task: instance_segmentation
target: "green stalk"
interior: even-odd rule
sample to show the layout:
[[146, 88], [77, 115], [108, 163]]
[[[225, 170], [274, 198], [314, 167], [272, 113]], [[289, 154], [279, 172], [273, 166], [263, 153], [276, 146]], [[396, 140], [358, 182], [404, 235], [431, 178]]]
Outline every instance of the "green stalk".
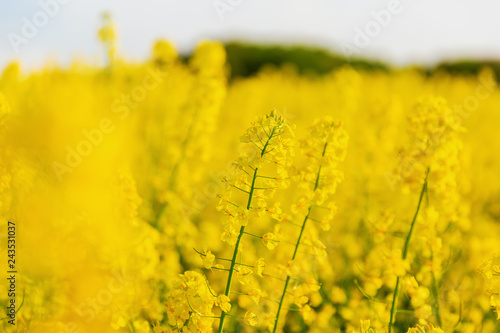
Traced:
[[[234, 268], [236, 264], [237, 257], [242, 237], [245, 233], [245, 226], [241, 226], [233, 254], [227, 282], [226, 286], [225, 295], [229, 297], [234, 272]], [[258, 176], [258, 168], [255, 168], [252, 181], [251, 187], [249, 192], [249, 196], [246, 209], [248, 210], [251, 208], [251, 204], [255, 187], [255, 183]], [[261, 152], [261, 157], [263, 157], [268, 146], [274, 134], [276, 127], [274, 127], [263, 148]], [[225, 321], [226, 314], [223, 310], [220, 317], [220, 322], [218, 332], [222, 333]]]
[[[278, 308], [277, 314], [275, 320], [273, 331], [273, 333], [276, 332], [282, 307], [291, 277], [287, 275], [283, 291]], [[308, 221], [312, 207], [312, 205], [308, 208], [308, 212], [303, 222], [299, 236], [297, 240], [292, 258], [292, 261], [295, 260], [303, 233], [305, 229], [306, 223]], [[314, 189], [314, 193], [317, 190], [319, 182], [322, 166], [320, 165], [317, 175]], [[325, 143], [322, 155], [323, 158], [326, 151], [327, 143]]]
[[[233, 276], [240, 244], [242, 237], [245, 232], [245, 226], [241, 226], [233, 254], [229, 271], [229, 274], [226, 286], [225, 295], [229, 297]], [[247, 210], [250, 209], [254, 189], [258, 171], [257, 167], [254, 172], [252, 183], [247, 204]], [[222, 311], [220, 319], [220, 323], [218, 333], [222, 333], [226, 315], [225, 311]]]
[[[406, 238], [403, 251], [402, 258], [404, 260], [406, 259], [409, 249], [410, 240], [413, 233], [414, 228], [416, 224], [417, 217], [420, 209], [424, 194], [427, 190], [427, 185], [429, 169], [427, 169], [425, 180], [420, 195], [419, 200], [416, 211], [411, 224], [410, 230]], [[397, 303], [400, 290], [400, 277], [397, 277], [397, 280], [392, 302], [388, 332], [391, 333], [397, 310]]]
[[391, 333], [392, 329], [393, 322], [395, 315], [397, 311], [397, 299], [399, 295], [400, 287], [400, 277], [397, 277], [397, 280], [393, 298], [392, 303], [390, 317], [389, 328], [388, 332]]

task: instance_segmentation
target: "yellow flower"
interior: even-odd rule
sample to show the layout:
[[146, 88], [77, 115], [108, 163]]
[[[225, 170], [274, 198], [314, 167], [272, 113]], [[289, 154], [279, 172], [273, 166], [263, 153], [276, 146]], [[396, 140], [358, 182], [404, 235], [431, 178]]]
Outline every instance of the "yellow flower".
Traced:
[[112, 61], [114, 60], [116, 52], [117, 37], [116, 26], [112, 20], [109, 14], [105, 13], [102, 18], [103, 20], [103, 25], [98, 32], [98, 37], [101, 42], [105, 45], [108, 53], [109, 60]]
[[254, 265], [254, 268], [258, 276], [263, 277], [263, 272], [266, 265], [264, 260], [263, 258], [259, 258]]
[[308, 323], [312, 321], [314, 317], [315, 314], [311, 307], [308, 305], [304, 305], [299, 311], [303, 318], [306, 323]]
[[326, 247], [321, 241], [316, 239], [317, 240], [313, 240], [313, 245], [312, 243], [313, 249], [313, 251], [314, 255], [320, 258], [323, 258], [327, 256]]
[[497, 315], [497, 320], [500, 320], [500, 307], [498, 299], [498, 294], [494, 295], [491, 295], [490, 300], [490, 304], [492, 308], [493, 308]]
[[173, 63], [177, 59], [178, 55], [176, 50], [172, 44], [167, 41], [163, 40], [158, 40], [153, 46], [153, 59], [157, 65], [164, 65]]
[[432, 309], [430, 305], [427, 304], [420, 307], [415, 310], [415, 317], [419, 319], [420, 320], [424, 321], [432, 315]]
[[361, 333], [372, 333], [373, 331], [373, 329], [371, 329], [371, 324], [370, 320], [362, 320], [360, 321], [361, 329]]
[[205, 267], [207, 269], [211, 269], [213, 265], [213, 263], [215, 259], [215, 255], [212, 254], [211, 251], [206, 251], [203, 256], [202, 254], [201, 256], [203, 260], [203, 267]]
[[290, 180], [288, 174], [285, 169], [280, 169], [278, 174], [275, 178], [275, 185], [280, 188], [284, 189], [290, 186]]
[[331, 296], [332, 302], [337, 303], [345, 303], [347, 300], [347, 296], [343, 288], [338, 287], [334, 287], [331, 292]]
[[403, 283], [404, 286], [407, 292], [410, 296], [414, 294], [417, 290], [419, 286], [414, 276], [408, 276], [404, 278]]
[[112, 318], [111, 325], [113, 329], [118, 330], [122, 328], [127, 326], [127, 322], [126, 318], [121, 315], [114, 314]]
[[238, 280], [242, 285], [247, 285], [253, 282], [253, 272], [250, 268], [245, 266], [241, 266], [236, 273]]
[[238, 237], [238, 235], [232, 226], [228, 225], [226, 227], [221, 235], [221, 240], [228, 243], [230, 245], [235, 245]]
[[260, 300], [262, 296], [262, 293], [260, 289], [252, 289], [248, 294], [256, 304], [259, 304]]
[[444, 331], [442, 329], [435, 327], [431, 324], [427, 325], [417, 325], [416, 327], [408, 329], [407, 333], [444, 333]]
[[307, 196], [302, 196], [298, 201], [292, 204], [291, 209], [291, 210], [293, 214], [302, 215], [306, 215], [309, 208], [311, 204], [311, 199]]
[[414, 307], [419, 307], [425, 304], [426, 300], [430, 297], [430, 292], [428, 288], [421, 286], [415, 290], [411, 293], [408, 294], [411, 296], [411, 302]]
[[492, 257], [485, 261], [478, 271], [484, 278], [486, 284], [485, 289], [490, 295], [490, 305], [497, 316], [497, 320], [500, 320], [500, 265], [498, 265], [500, 258], [500, 253], [494, 253]]
[[222, 71], [223, 71], [226, 60], [226, 53], [223, 45], [221, 42], [213, 41], [203, 41], [202, 43], [198, 44], [190, 60], [191, 67], [201, 75], [206, 76], [222, 75]]
[[277, 220], [280, 220], [281, 218], [282, 210], [280, 207], [281, 203], [277, 202], [272, 206], [273, 207], [268, 208], [268, 214], [273, 218]]
[[244, 321], [247, 325], [251, 326], [255, 326], [257, 323], [257, 315], [252, 312], [248, 311], [247, 311], [244, 316]]
[[308, 301], [309, 300], [307, 296], [303, 295], [295, 297], [294, 302], [299, 308], [302, 308]]
[[396, 249], [392, 251], [390, 255], [387, 259], [390, 269], [395, 275], [401, 277], [405, 275], [408, 267], [408, 263], [405, 261], [403, 261], [401, 251], [397, 249]]
[[151, 331], [149, 322], [145, 320], [134, 320], [133, 323], [133, 327], [134, 327], [136, 332], [139, 333], [150, 333]]
[[216, 301], [215, 304], [220, 307], [222, 311], [226, 312], [226, 313], [230, 311], [231, 307], [230, 300], [228, 296], [222, 294], [218, 296]]
[[272, 250], [276, 248], [277, 242], [276, 237], [273, 233], [269, 232], [262, 236], [262, 241], [265, 246], [270, 250]]

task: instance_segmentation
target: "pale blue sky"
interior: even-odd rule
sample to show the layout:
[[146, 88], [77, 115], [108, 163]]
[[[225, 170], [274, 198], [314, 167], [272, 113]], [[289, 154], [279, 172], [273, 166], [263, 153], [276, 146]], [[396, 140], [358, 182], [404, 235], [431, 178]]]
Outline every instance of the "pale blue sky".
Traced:
[[[41, 65], [48, 59], [55, 59], [66, 64], [72, 57], [78, 56], [93, 59], [101, 55], [96, 35], [101, 13], [106, 10], [111, 12], [119, 27], [120, 43], [120, 53], [129, 59], [143, 59], [148, 56], [152, 43], [159, 38], [168, 38], [183, 52], [189, 52], [198, 40], [208, 38], [225, 40], [240, 39], [261, 42], [275, 42], [285, 44], [295, 44], [302, 43], [320, 46], [338, 51], [342, 42], [352, 44], [358, 28], [362, 29], [374, 19], [371, 12], [387, 9], [391, 0], [220, 0], [64, 0], [68, 4], [61, 5], [58, 12], [33, 38], [29, 38], [27, 44], [19, 44], [19, 53], [15, 52], [9, 41], [9, 32], [22, 36], [23, 17], [33, 23], [33, 16], [42, 10], [40, 4], [58, 0], [3, 0], [0, 4], [0, 68], [16, 57], [22, 60], [26, 68], [33, 68]], [[415, 63], [432, 64], [441, 59], [471, 57], [476, 58], [500, 58], [500, 0], [400, 0], [400, 13], [391, 15], [391, 22], [373, 37], [369, 37], [370, 45], [359, 48], [361, 56], [377, 58], [400, 65]], [[222, 21], [213, 6], [217, 2], [236, 4], [232, 11], [226, 12]]]

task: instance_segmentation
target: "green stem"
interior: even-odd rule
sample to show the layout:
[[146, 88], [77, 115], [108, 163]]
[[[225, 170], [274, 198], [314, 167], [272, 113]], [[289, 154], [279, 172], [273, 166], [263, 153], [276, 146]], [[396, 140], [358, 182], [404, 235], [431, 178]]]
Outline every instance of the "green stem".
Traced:
[[[231, 265], [229, 270], [229, 274], [226, 286], [225, 295], [229, 297], [233, 276], [235, 269], [236, 261], [242, 236], [245, 234], [245, 226], [241, 226], [233, 254]], [[258, 176], [258, 166], [254, 171], [252, 182], [250, 190], [246, 209], [250, 210], [254, 191], [255, 187], [256, 180]], [[273, 127], [272, 131], [262, 149], [261, 154], [261, 158], [263, 157], [268, 146], [270, 142], [273, 137], [276, 127]], [[219, 333], [222, 333], [225, 321], [226, 313], [222, 311], [220, 318], [220, 322], [218, 330]]]
[[[229, 271], [229, 274], [226, 286], [225, 295], [229, 297], [233, 276], [235, 269], [236, 262], [240, 244], [242, 237], [245, 233], [245, 226], [241, 226], [233, 254]], [[253, 194], [254, 189], [258, 171], [257, 167], [254, 172], [252, 183], [247, 204], [247, 210], [249, 210], [251, 205]], [[218, 332], [222, 333], [224, 325], [226, 314], [225, 312], [221, 312], [220, 321]]]
[[397, 280], [393, 298], [392, 302], [390, 315], [389, 328], [388, 332], [391, 333], [392, 329], [392, 327], [395, 315], [397, 311], [397, 300], [399, 295], [400, 287], [400, 277], [397, 277]]
[[262, 239], [262, 236], [260, 236], [250, 233], [246, 232], [244, 233], [250, 236], [257, 238]]
[[[427, 169], [424, 184], [421, 191], [416, 211], [412, 221], [410, 229], [405, 241], [402, 257], [403, 260], [405, 260], [407, 256], [409, 249], [410, 240], [413, 233], [417, 218], [420, 209], [424, 194], [427, 190], [427, 183], [428, 179], [429, 169]], [[397, 303], [400, 290], [400, 278], [398, 275], [392, 302], [389, 325], [388, 329], [388, 333], [391, 333], [394, 322], [397, 309]]]
[[265, 155], [266, 151], [267, 148], [274, 134], [276, 127], [273, 127], [271, 134], [265, 144], [263, 148], [262, 149], [261, 154], [261, 158]]
[[[279, 318], [284, 301], [287, 291], [288, 286], [291, 278], [290, 275], [287, 275], [283, 291], [278, 308], [273, 329], [273, 333], [277, 332], [276, 331], [278, 326]], [[308, 212], [305, 218], [301, 227], [301, 230], [299, 234], [292, 258], [292, 261], [295, 260], [297, 254], [301, 239], [303, 235], [305, 228], [307, 220], [308, 221], [313, 205], [308, 207]], [[322, 167], [320, 164], [317, 175], [314, 188], [314, 192], [316, 191], [319, 185], [319, 181]], [[326, 151], [327, 143], [325, 143], [323, 150], [322, 157], [324, 157]]]
[[415, 315], [415, 312], [410, 310], [399, 310], [396, 312], [403, 314], [411, 315]]

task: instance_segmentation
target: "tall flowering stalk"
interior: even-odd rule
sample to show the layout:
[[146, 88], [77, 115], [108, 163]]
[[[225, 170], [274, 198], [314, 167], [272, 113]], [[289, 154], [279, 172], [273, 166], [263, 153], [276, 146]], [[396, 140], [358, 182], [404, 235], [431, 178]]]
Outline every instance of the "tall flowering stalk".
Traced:
[[[340, 122], [335, 122], [330, 117], [316, 121], [310, 130], [308, 137], [300, 143], [303, 151], [304, 155], [308, 157], [308, 165], [298, 172], [299, 184], [306, 191], [293, 206], [294, 213], [304, 216], [299, 234], [296, 241], [293, 254], [291, 259], [292, 265], [297, 256], [299, 247], [303, 238], [307, 223], [315, 215], [322, 216], [321, 224], [324, 229], [328, 230], [334, 214], [336, 210], [333, 202], [326, 202], [331, 194], [335, 193], [338, 183], [340, 183], [343, 177], [343, 173], [338, 170], [338, 163], [345, 159], [348, 137]], [[277, 330], [280, 315], [292, 276], [288, 273], [278, 307], [274, 325], [273, 332]], [[317, 239], [313, 245], [315, 249], [322, 248], [321, 254], [327, 254], [324, 250], [324, 245]], [[325, 208], [328, 213], [325, 215]]]
[[[423, 183], [416, 211], [406, 237], [401, 258], [403, 263], [406, 261], [410, 247], [410, 243], [417, 224], [417, 219], [426, 193], [426, 207], [424, 213], [422, 231], [425, 235], [426, 243], [423, 249], [424, 255], [429, 257], [430, 265], [431, 283], [430, 288], [434, 297], [433, 307], [426, 305], [421, 306], [415, 315], [425, 322], [428, 316], [433, 313], [439, 325], [442, 325], [439, 297], [439, 285], [441, 266], [441, 256], [442, 241], [439, 234], [448, 228], [450, 223], [459, 221], [458, 208], [460, 197], [457, 190], [458, 171], [460, 166], [459, 157], [462, 146], [460, 134], [463, 130], [444, 99], [433, 97], [425, 97], [419, 101], [414, 112], [409, 119], [411, 144], [401, 152], [401, 159], [398, 171], [398, 176], [402, 183], [403, 187], [406, 191], [413, 189]], [[389, 326], [389, 333], [392, 331], [397, 311], [397, 306], [401, 282], [407, 270], [403, 270], [397, 277], [390, 313]], [[414, 292], [417, 283], [414, 278], [408, 285], [408, 293], [414, 303], [420, 303], [415, 300], [423, 295]], [[431, 206], [428, 193], [432, 194], [432, 204]], [[419, 290], [428, 290], [424, 287]]]
[[109, 65], [112, 65], [116, 59], [117, 49], [117, 30], [116, 25], [113, 21], [109, 13], [104, 13], [102, 16], [102, 26], [98, 32], [98, 37], [105, 47], [106, 52], [108, 57]]
[[[245, 234], [255, 236], [245, 231], [250, 220], [255, 217], [261, 217], [265, 212], [275, 219], [281, 210], [277, 204], [269, 208], [267, 200], [278, 188], [286, 188], [289, 184], [287, 169], [291, 164], [291, 158], [294, 154], [294, 135], [292, 127], [287, 123], [283, 117], [279, 116], [273, 111], [267, 116], [258, 118], [244, 134], [241, 139], [242, 142], [251, 144], [251, 148], [240, 155], [239, 159], [235, 163], [235, 173], [231, 179], [225, 179], [227, 186], [227, 190], [220, 203], [218, 208], [226, 214], [227, 220], [221, 239], [234, 246], [224, 296], [229, 297], [234, 274], [239, 271], [237, 260], [241, 245], [242, 239]], [[265, 245], [274, 243], [274, 237], [269, 233], [261, 237]], [[227, 312], [222, 311], [220, 318], [219, 332], [223, 331]], [[235, 191], [239, 194], [244, 203], [243, 205], [238, 204], [232, 197]], [[255, 324], [254, 316], [247, 313], [244, 318], [246, 323]], [[275, 175], [268, 174], [273, 171]]]
[[[416, 211], [411, 224], [410, 229], [406, 237], [402, 254], [402, 261], [404, 262], [407, 258], [408, 252], [410, 247], [410, 243], [414, 230], [417, 219], [420, 209], [424, 194], [427, 190], [427, 186], [428, 170], [427, 172], [423, 186], [422, 188], [419, 199]], [[397, 310], [398, 299], [401, 285], [401, 276], [397, 276], [396, 284], [391, 307], [389, 325], [389, 333], [392, 331], [394, 321]]]
[[[211, 145], [207, 144], [215, 130], [220, 109], [226, 93], [226, 80], [224, 70], [226, 55], [223, 45], [219, 42], [205, 41], [197, 46], [189, 64], [189, 68], [193, 81], [183, 105], [178, 109], [175, 120], [167, 118], [162, 120], [174, 125], [170, 128], [168, 140], [163, 139], [153, 142], [154, 149], [163, 152], [164, 158], [159, 160], [157, 156], [152, 157], [160, 169], [168, 165], [166, 180], [166, 184], [161, 184], [157, 191], [158, 202], [156, 209], [155, 219], [158, 224], [169, 204], [176, 204], [168, 201], [175, 201], [177, 196], [185, 202], [193, 202], [193, 194], [190, 190], [205, 176], [199, 160], [206, 162], [211, 154]], [[167, 60], [156, 60], [157, 63], [170, 64], [173, 51], [163, 44], [156, 46], [165, 53]], [[181, 201], [175, 208], [188, 215], [197, 209], [186, 209]], [[170, 145], [171, 141], [179, 141], [180, 145]], [[179, 179], [183, 179], [183, 186], [178, 186]], [[163, 111], [158, 117], [165, 117]], [[161, 130], [160, 136], [165, 135]], [[174, 215], [170, 211], [168, 215]], [[156, 55], [157, 59], [161, 55]]]
[[[228, 313], [232, 309], [230, 294], [247, 296], [257, 303], [262, 295], [260, 289], [254, 289], [247, 293], [242, 293], [231, 289], [235, 275], [241, 283], [250, 282], [254, 271], [262, 277], [265, 261], [260, 257], [253, 266], [242, 262], [242, 241], [245, 235], [261, 238], [263, 244], [270, 249], [275, 246], [276, 238], [271, 232], [261, 236], [247, 232], [246, 228], [250, 221], [267, 216], [276, 219], [280, 218], [281, 210], [278, 203], [271, 206], [269, 200], [276, 190], [288, 187], [290, 182], [287, 170], [291, 165], [295, 140], [292, 127], [280, 116], [273, 112], [257, 119], [241, 138], [242, 143], [248, 143], [248, 149], [245, 149], [234, 163], [234, 172], [231, 177], [224, 178], [226, 189], [217, 208], [227, 216], [221, 239], [235, 248], [230, 259], [217, 257], [209, 251], [201, 252], [195, 249], [202, 258], [204, 268], [225, 271], [229, 274], [223, 294], [216, 294], [211, 288], [206, 278], [195, 272], [186, 272], [167, 296], [168, 301], [169, 325], [178, 329], [184, 326], [193, 327], [203, 332], [210, 332], [213, 319], [220, 319], [219, 332], [222, 332], [227, 316], [243, 319], [246, 324], [253, 326], [257, 324], [256, 315], [248, 310], [242, 317]], [[213, 305], [221, 308], [221, 316], [214, 316], [212, 312]], [[191, 288], [186, 283], [187, 277], [196, 284], [197, 288]], [[229, 269], [216, 262], [229, 262]], [[198, 287], [203, 293], [196, 292]]]
[[216, 128], [216, 124], [221, 106], [226, 94], [226, 79], [224, 69], [226, 62], [226, 53], [222, 43], [213, 41], [204, 41], [197, 46], [189, 65], [190, 69], [195, 77], [189, 98], [179, 114], [178, 124], [183, 124], [186, 131], [180, 134], [178, 138], [181, 142], [179, 151], [179, 155], [172, 168], [169, 184], [169, 189], [174, 192], [177, 191], [179, 176], [183, 175], [180, 169], [185, 164], [190, 165], [195, 164], [198, 160], [206, 161], [211, 153], [210, 145], [203, 144], [209, 141]]

